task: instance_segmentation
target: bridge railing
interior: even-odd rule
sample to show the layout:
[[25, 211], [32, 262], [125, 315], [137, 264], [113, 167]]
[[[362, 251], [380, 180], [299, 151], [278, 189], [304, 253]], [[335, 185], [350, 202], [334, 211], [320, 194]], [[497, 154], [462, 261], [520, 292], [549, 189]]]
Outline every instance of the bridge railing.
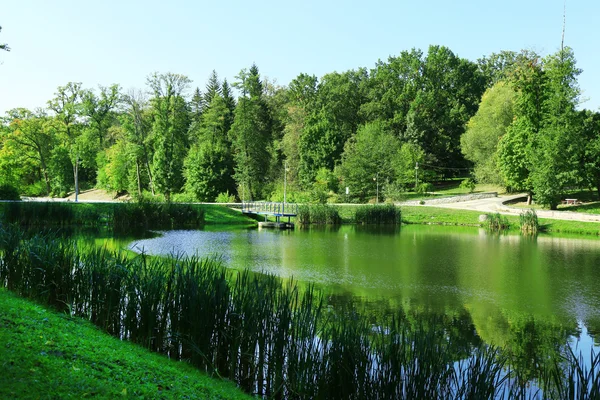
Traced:
[[296, 203], [268, 202], [242, 202], [242, 212], [249, 213], [262, 213], [275, 214], [296, 215], [298, 211], [298, 206]]

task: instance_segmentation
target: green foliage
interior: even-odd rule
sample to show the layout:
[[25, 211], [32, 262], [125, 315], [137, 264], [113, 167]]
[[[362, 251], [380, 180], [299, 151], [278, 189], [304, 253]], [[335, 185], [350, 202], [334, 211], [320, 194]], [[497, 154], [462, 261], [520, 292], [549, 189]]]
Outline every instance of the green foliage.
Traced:
[[13, 186], [9, 184], [0, 184], [0, 200], [21, 200], [20, 195], [18, 190]]
[[461, 189], [465, 189], [469, 191], [469, 193], [473, 193], [475, 189], [476, 185], [474, 180], [470, 178], [467, 178], [462, 180], [459, 186]]
[[535, 59], [515, 72], [514, 85], [518, 93], [515, 102], [515, 119], [500, 142], [498, 158], [498, 164], [508, 186], [518, 190], [526, 190], [533, 193], [538, 203], [555, 209], [565, 188], [581, 181], [581, 171], [577, 171], [581, 159], [586, 158], [582, 153], [584, 136], [582, 135], [575, 108], [578, 102], [579, 92], [576, 77], [581, 71], [576, 68], [574, 55], [571, 49], [567, 48], [545, 58], [541, 64]]
[[520, 228], [522, 233], [529, 235], [535, 235], [539, 232], [540, 227], [538, 219], [537, 214], [534, 209], [530, 209], [525, 211], [520, 214]]
[[496, 156], [499, 139], [505, 135], [507, 128], [513, 121], [514, 114], [513, 109], [513, 101], [515, 93], [512, 87], [501, 80], [483, 94], [477, 113], [470, 119], [465, 132], [461, 137], [461, 150], [467, 159], [474, 163], [475, 171], [475, 176], [479, 182], [484, 183], [501, 184], [503, 181], [497, 166], [497, 160]]
[[334, 225], [341, 224], [341, 218], [339, 214], [339, 210], [333, 206], [322, 204], [313, 204], [311, 205], [300, 205], [298, 208], [298, 213], [296, 217], [296, 220], [299, 225], [321, 224]]
[[345, 144], [357, 131], [363, 120], [359, 112], [360, 107], [366, 100], [364, 85], [368, 78], [367, 72], [364, 68], [356, 71], [348, 71], [344, 73], [331, 73], [324, 76], [314, 93], [313, 89], [315, 82], [312, 78], [300, 75], [293, 89], [293, 95], [302, 99], [300, 103], [306, 115], [302, 132], [298, 140], [299, 162], [298, 173], [301, 183], [307, 187], [314, 179], [318, 170], [322, 168], [333, 170], [337, 162], [341, 159]]
[[401, 209], [390, 204], [385, 205], [366, 205], [357, 207], [355, 211], [354, 221], [358, 224], [375, 224], [379, 225], [384, 224], [401, 224]]
[[219, 193], [229, 190], [233, 186], [232, 173], [231, 175], [232, 164], [229, 152], [226, 147], [220, 144], [212, 144], [208, 142], [201, 142], [191, 148], [189, 153], [185, 160], [184, 167], [184, 176], [186, 179], [186, 191], [194, 194], [197, 200], [207, 202], [213, 201]]
[[117, 193], [122, 193], [127, 191], [130, 185], [130, 181], [129, 172], [131, 168], [131, 152], [129, 147], [124, 140], [118, 140], [114, 145], [102, 152], [99, 152], [97, 158], [97, 164], [99, 168], [98, 172], [97, 183], [98, 187]]
[[155, 73], [148, 77], [147, 82], [154, 96], [151, 101], [153, 114], [152, 135], [155, 150], [152, 161], [152, 168], [153, 182], [159, 192], [163, 193], [167, 202], [169, 202], [171, 194], [179, 192], [183, 186], [183, 164], [187, 149], [187, 134], [189, 126], [189, 115], [187, 105], [183, 96], [191, 81], [185, 76], [171, 73], [163, 74]]
[[[232, 144], [235, 167], [234, 178], [238, 186], [244, 188], [245, 198], [253, 199], [262, 194], [262, 189], [261, 185], [267, 175], [271, 157], [269, 152], [272, 136], [272, 121], [267, 104], [263, 96], [263, 87], [257, 67], [253, 65], [249, 71], [242, 70], [239, 76], [238, 86], [242, 91], [242, 95], [239, 99], [235, 111], [234, 121], [229, 134]], [[237, 196], [242, 197], [240, 192]]]
[[434, 190], [434, 186], [430, 183], [426, 182], [423, 182], [418, 185], [415, 191], [417, 193], [421, 195], [426, 195], [433, 191]]
[[231, 194], [227, 191], [218, 194], [215, 200], [215, 202], [220, 203], [235, 203], [236, 199], [235, 195]]
[[400, 151], [399, 140], [386, 130], [381, 122], [367, 124], [360, 127], [355, 137], [349, 140], [346, 144], [340, 168], [340, 172], [343, 177], [343, 186], [350, 187], [350, 195], [364, 201], [368, 198], [375, 197], [377, 190], [377, 184], [381, 187], [388, 182], [395, 182], [395, 165], [399, 165], [398, 156], [404, 155]]
[[486, 219], [486, 228], [491, 232], [499, 232], [504, 231], [509, 229], [510, 225], [507, 218], [499, 213], [489, 213], [491, 214], [486, 214], [487, 218]]
[[38, 226], [102, 226], [106, 225], [120, 229], [141, 228], [152, 229], [184, 227], [201, 227], [205, 220], [205, 212], [204, 207], [197, 205], [164, 203], [141, 201], [134, 203], [118, 203], [96, 204], [56, 202], [30, 202], [8, 203], [2, 205], [3, 222], [18, 224], [25, 227]]
[[54, 195], [60, 197], [65, 197], [70, 190], [73, 184], [73, 169], [68, 148], [64, 146], [57, 146], [52, 151], [49, 164], [50, 183], [53, 196]]

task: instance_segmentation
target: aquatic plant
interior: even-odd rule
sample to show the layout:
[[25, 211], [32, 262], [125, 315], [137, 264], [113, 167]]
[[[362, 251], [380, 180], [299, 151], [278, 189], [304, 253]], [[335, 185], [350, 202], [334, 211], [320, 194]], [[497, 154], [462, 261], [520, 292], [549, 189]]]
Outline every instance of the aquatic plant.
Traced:
[[341, 218], [337, 208], [333, 206], [322, 204], [316, 204], [312, 205], [302, 205], [298, 207], [298, 212], [296, 218], [296, 222], [301, 225], [320, 224], [336, 225], [341, 223]]
[[520, 228], [522, 233], [529, 235], [536, 235], [540, 227], [539, 224], [537, 214], [534, 209], [530, 209], [525, 211], [520, 214]]
[[396, 207], [392, 204], [385, 204], [383, 205], [365, 205], [356, 207], [354, 219], [357, 224], [399, 224], [401, 221], [401, 212], [400, 208]]
[[507, 218], [499, 213], [493, 213], [495, 214], [489, 213], [491, 214], [486, 214], [486, 227], [489, 231], [494, 232], [500, 232], [509, 229], [509, 223]]

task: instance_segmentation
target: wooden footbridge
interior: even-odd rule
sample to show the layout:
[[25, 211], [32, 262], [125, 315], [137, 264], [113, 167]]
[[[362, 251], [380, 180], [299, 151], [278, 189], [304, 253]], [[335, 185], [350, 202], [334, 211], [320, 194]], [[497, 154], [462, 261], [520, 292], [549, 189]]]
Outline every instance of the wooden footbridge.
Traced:
[[[242, 202], [242, 213], [247, 214], [264, 215], [266, 221], [259, 223], [259, 227], [293, 228], [295, 226], [290, 222], [290, 218], [297, 216], [298, 210], [298, 205], [294, 203], [268, 202]], [[276, 218], [276, 222], [268, 222], [267, 219], [270, 216]], [[287, 218], [287, 222], [282, 222], [281, 218]]]

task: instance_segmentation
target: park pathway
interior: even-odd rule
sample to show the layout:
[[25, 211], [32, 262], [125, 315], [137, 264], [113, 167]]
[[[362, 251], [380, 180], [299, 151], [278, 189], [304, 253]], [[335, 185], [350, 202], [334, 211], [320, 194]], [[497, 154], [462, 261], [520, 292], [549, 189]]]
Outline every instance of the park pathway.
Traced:
[[[484, 213], [498, 213], [506, 215], [518, 215], [525, 209], [521, 208], [511, 207], [505, 204], [513, 200], [526, 197], [526, 194], [519, 194], [515, 195], [493, 197], [489, 198], [442, 204], [423, 205], [423, 207], [434, 207], [458, 209], [477, 211]], [[566, 211], [543, 210], [535, 209], [539, 218], [577, 221], [586, 222], [600, 222], [600, 214], [594, 214]]]

